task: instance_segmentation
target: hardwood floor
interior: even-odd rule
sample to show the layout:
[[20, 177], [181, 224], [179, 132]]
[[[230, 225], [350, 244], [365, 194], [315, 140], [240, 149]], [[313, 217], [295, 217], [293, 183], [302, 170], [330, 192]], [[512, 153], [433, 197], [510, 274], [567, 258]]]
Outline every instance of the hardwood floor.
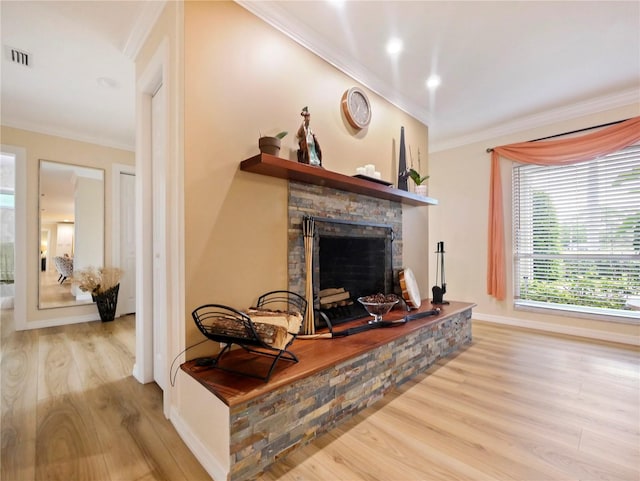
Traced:
[[58, 281], [59, 273], [54, 269], [39, 273], [39, 302], [40, 308], [50, 308], [88, 304], [92, 302], [90, 298], [84, 301], [78, 301], [71, 291], [71, 280], [67, 279], [61, 285]]
[[326, 480], [561, 480], [615, 480], [638, 481], [640, 477], [640, 350], [611, 344], [591, 342], [474, 322], [474, 343], [454, 357], [442, 361], [377, 404], [309, 445], [280, 461], [261, 477], [261, 481]]
[[[282, 480], [481, 480], [640, 480], [640, 349], [611, 344], [592, 342], [475, 322], [473, 344], [455, 356], [445, 360], [340, 427], [280, 461], [259, 479], [263, 481]], [[132, 315], [109, 323], [94, 322], [34, 331], [13, 332], [12, 311], [1, 311], [2, 355], [2, 437], [1, 480], [6, 481], [56, 480], [67, 481], [210, 480], [163, 415], [160, 389], [154, 384], [140, 385], [131, 376], [134, 347], [134, 320]]]
[[135, 316], [125, 316], [108, 323], [92, 322], [60, 327], [18, 332], [13, 331], [12, 311], [4, 309], [1, 313], [2, 351], [1, 375], [2, 379], [1, 431], [2, 441], [0, 480], [5, 481], [57, 480], [64, 481], [102, 480], [106, 481], [153, 480], [180, 481], [211, 480], [207, 474], [179, 437], [171, 424], [163, 417], [161, 392], [156, 384], [141, 385], [131, 376], [135, 349]]

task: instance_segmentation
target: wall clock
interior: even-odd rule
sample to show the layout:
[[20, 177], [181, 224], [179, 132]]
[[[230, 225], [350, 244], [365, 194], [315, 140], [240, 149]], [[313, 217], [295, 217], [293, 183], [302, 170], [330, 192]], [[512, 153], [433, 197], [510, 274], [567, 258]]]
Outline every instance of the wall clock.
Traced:
[[364, 91], [357, 87], [352, 87], [343, 93], [341, 104], [345, 116], [350, 125], [356, 129], [361, 129], [366, 127], [369, 125], [371, 118], [371, 108], [368, 97]]

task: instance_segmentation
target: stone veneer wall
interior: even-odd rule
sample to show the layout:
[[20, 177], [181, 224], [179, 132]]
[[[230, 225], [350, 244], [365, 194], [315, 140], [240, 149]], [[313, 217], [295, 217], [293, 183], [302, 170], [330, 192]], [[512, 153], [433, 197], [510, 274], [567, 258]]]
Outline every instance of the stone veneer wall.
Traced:
[[248, 402], [230, 408], [230, 444], [231, 468], [228, 479], [234, 481], [250, 479], [258, 475], [278, 459], [333, 428], [344, 420], [379, 400], [389, 391], [417, 374], [422, 373], [435, 362], [453, 352], [471, 341], [471, 308], [424, 326], [390, 343]]
[[[332, 218], [363, 223], [373, 223], [390, 225], [393, 231], [392, 253], [393, 273], [394, 280], [398, 280], [398, 273], [403, 268], [402, 253], [402, 205], [398, 202], [380, 199], [326, 187], [292, 181], [288, 182], [288, 266], [289, 290], [302, 294], [305, 292], [305, 269], [304, 242], [302, 234], [302, 221], [305, 216]], [[394, 286], [394, 291], [399, 292], [398, 286]]]

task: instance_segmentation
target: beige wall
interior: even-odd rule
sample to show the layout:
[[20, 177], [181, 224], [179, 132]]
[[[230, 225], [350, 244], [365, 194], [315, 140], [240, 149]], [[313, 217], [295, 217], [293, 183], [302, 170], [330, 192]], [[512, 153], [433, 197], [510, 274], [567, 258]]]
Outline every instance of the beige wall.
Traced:
[[[384, 179], [395, 180], [400, 126], [406, 128], [406, 142], [417, 162], [418, 149], [425, 165], [428, 128], [367, 89], [374, 114], [369, 128], [357, 134], [349, 127], [340, 110], [340, 99], [346, 89], [359, 84], [232, 2], [169, 2], [135, 62], [138, 80], [164, 40], [171, 46], [167, 74], [171, 79], [169, 115], [169, 162], [183, 175], [184, 215], [184, 320], [185, 346], [189, 346], [202, 339], [189, 313], [201, 303], [217, 302], [243, 308], [254, 302], [258, 293], [287, 286], [287, 183], [283, 180], [239, 171], [239, 162], [258, 153], [257, 142], [259, 135], [289, 130], [280, 156], [295, 158], [295, 133], [301, 121], [300, 109], [307, 104], [312, 114], [311, 124], [318, 136], [327, 169], [350, 175], [357, 166], [374, 162]], [[432, 155], [429, 159], [430, 195], [442, 201], [438, 207], [404, 207], [403, 212], [404, 264], [413, 268], [423, 296], [429, 298], [433, 277], [435, 241], [444, 240], [447, 244], [447, 298], [478, 303], [483, 312], [515, 315], [509, 308], [489, 300], [484, 293], [484, 269], [486, 253], [486, 204], [488, 185], [488, 158], [484, 152], [485, 146], [538, 136], [534, 132]], [[226, 471], [228, 447], [221, 439], [207, 439], [185, 412], [193, 393], [178, 378], [171, 419], [211, 473]], [[550, 126], [550, 133], [565, 130], [567, 126]], [[204, 354], [196, 349], [187, 352], [188, 357]]]
[[[287, 287], [287, 181], [239, 171], [241, 161], [258, 153], [257, 141], [260, 134], [274, 134], [282, 129], [290, 132], [283, 140], [282, 157], [295, 158], [295, 133], [301, 122], [300, 112], [303, 106], [309, 106], [312, 127], [322, 148], [324, 168], [349, 175], [354, 174], [357, 166], [373, 162], [386, 180], [394, 180], [400, 127], [404, 125], [407, 148], [411, 147], [415, 160], [419, 149], [424, 160], [427, 149], [427, 128], [369, 90], [373, 116], [369, 128], [356, 134], [347, 124], [340, 109], [340, 99], [345, 90], [359, 84], [233, 2], [185, 2], [185, 80], [184, 152], [186, 325], [192, 341], [200, 338], [190, 317], [191, 310], [204, 302], [217, 302], [238, 307], [247, 307], [264, 291]], [[405, 250], [409, 259], [415, 259], [421, 280], [426, 283], [426, 248], [428, 207], [406, 207], [405, 212]]]
[[[153, 63], [153, 57], [166, 44], [169, 48], [165, 74], [169, 80], [167, 162], [184, 180], [181, 185], [184, 202], [184, 247], [184, 262], [176, 278], [184, 277], [184, 317], [177, 322], [184, 330], [185, 340], [178, 343], [180, 349], [203, 339], [191, 318], [191, 311], [201, 303], [216, 302], [242, 308], [254, 303], [264, 291], [287, 287], [287, 181], [243, 172], [238, 169], [241, 161], [258, 153], [257, 143], [259, 135], [288, 130], [280, 156], [292, 158], [295, 154], [295, 133], [301, 121], [300, 110], [307, 104], [312, 114], [312, 126], [322, 147], [325, 168], [347, 174], [354, 174], [357, 166], [373, 162], [386, 180], [395, 178], [400, 127], [405, 126], [406, 143], [416, 158], [419, 149], [424, 160], [427, 149], [427, 127], [368, 91], [374, 116], [369, 129], [356, 133], [349, 127], [340, 110], [340, 100], [345, 90], [358, 84], [233, 2], [168, 2], [136, 60], [136, 73], [138, 81]], [[222, 438], [207, 440], [185, 411], [191, 398], [188, 386], [179, 377], [175, 389], [168, 388], [173, 408], [172, 420], [192, 448], [204, 445], [199, 457], [210, 472], [224, 472], [228, 459], [228, 446]], [[405, 259], [416, 263], [416, 278], [427, 283], [427, 236], [429, 207], [405, 207], [404, 216]], [[209, 353], [212, 347], [206, 344], [186, 352], [189, 358]]]
[[[501, 167], [504, 201], [505, 236], [507, 267], [507, 297], [505, 301], [497, 301], [486, 294], [487, 238], [490, 161], [486, 148], [521, 141], [525, 141], [640, 115], [638, 104], [620, 108], [568, 121], [551, 124], [547, 126], [430, 154], [430, 194], [441, 200], [438, 208], [431, 211], [430, 221], [430, 236], [434, 241], [445, 240], [447, 293], [447, 298], [478, 303], [475, 313], [496, 316], [499, 321], [512, 319], [519, 323], [523, 319], [544, 324], [552, 324], [551, 328], [564, 332], [604, 331], [612, 334], [613, 339], [617, 335], [638, 336], [640, 329], [631, 325], [519, 311], [513, 309], [512, 279], [512, 260], [511, 161], [501, 159]], [[430, 275], [433, 283], [435, 272]]]
[[39, 160], [43, 159], [105, 169], [105, 263], [111, 262], [111, 192], [112, 187], [111, 170], [112, 163], [134, 165], [134, 156], [133, 152], [37, 133], [29, 131], [2, 126], [1, 137], [3, 144], [24, 148], [26, 152], [27, 193], [26, 206], [27, 230], [27, 301], [26, 312], [27, 322], [40, 321], [87, 315], [96, 312], [95, 305], [75, 306], [77, 307], [38, 310], [38, 298], [39, 249], [40, 237], [38, 226], [38, 192]]

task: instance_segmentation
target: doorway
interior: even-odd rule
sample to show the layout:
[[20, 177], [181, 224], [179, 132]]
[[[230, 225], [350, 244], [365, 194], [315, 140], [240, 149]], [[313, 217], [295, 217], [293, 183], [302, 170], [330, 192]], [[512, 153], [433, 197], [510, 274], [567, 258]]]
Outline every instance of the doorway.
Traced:
[[137, 109], [136, 190], [136, 281], [137, 291], [136, 314], [136, 362], [133, 375], [142, 383], [155, 382], [163, 389], [164, 413], [168, 419], [170, 412], [172, 387], [168, 381], [169, 364], [184, 343], [184, 331], [179, 329], [184, 315], [184, 277], [182, 273], [184, 257], [182, 215], [183, 204], [181, 158], [177, 152], [178, 128], [176, 121], [175, 104], [168, 101], [173, 91], [169, 71], [170, 60], [168, 39], [164, 39], [137, 80]]
[[20, 147], [3, 144], [0, 149], [2, 153], [13, 157], [14, 167], [14, 193], [13, 197], [14, 207], [14, 272], [13, 295], [14, 325], [16, 330], [26, 330], [27, 292], [26, 284], [27, 274], [27, 257], [29, 253], [26, 247], [27, 241], [26, 199], [27, 183], [26, 150]]
[[16, 244], [15, 235], [16, 222], [15, 209], [15, 185], [16, 155], [3, 151], [0, 155], [0, 309], [10, 309], [14, 306], [15, 286], [15, 248]]

